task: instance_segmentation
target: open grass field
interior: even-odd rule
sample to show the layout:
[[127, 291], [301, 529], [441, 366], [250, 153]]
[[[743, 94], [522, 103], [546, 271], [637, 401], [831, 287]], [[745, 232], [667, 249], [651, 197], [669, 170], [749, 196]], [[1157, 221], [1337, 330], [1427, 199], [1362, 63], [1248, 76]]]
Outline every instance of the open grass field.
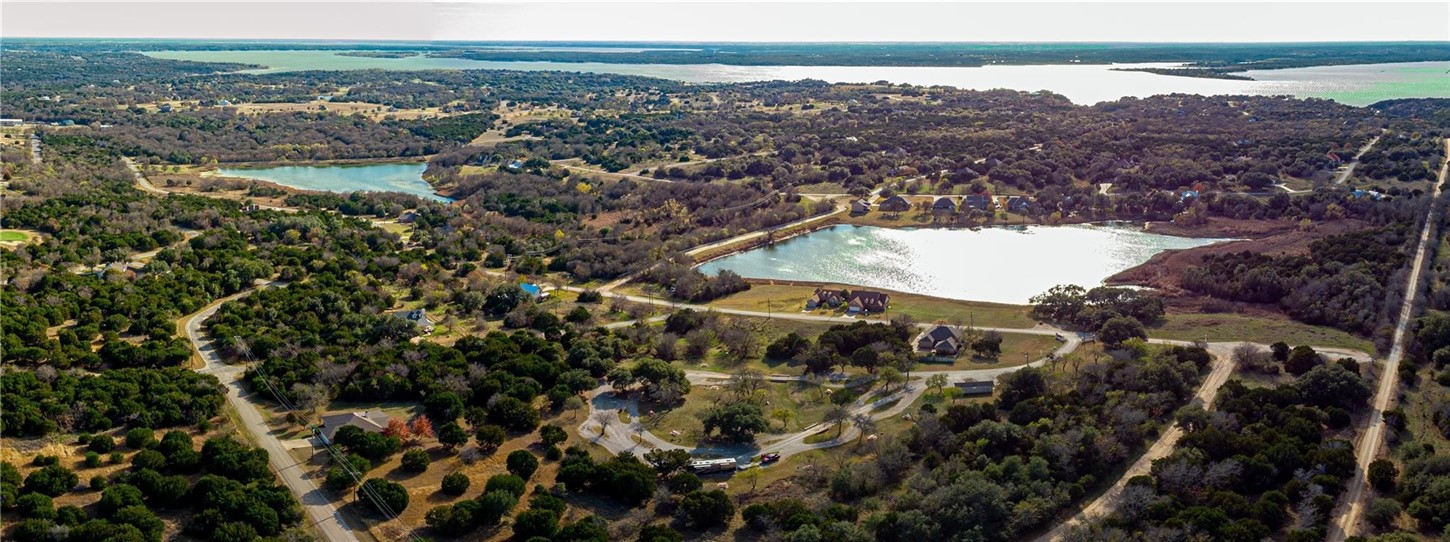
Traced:
[[[889, 319], [899, 314], [908, 315], [920, 322], [939, 322], [969, 324], [988, 327], [1021, 328], [1033, 327], [1036, 323], [1028, 315], [1029, 307], [947, 299], [909, 293], [891, 292], [890, 308], [882, 315], [870, 315], [869, 319]], [[710, 306], [763, 312], [800, 313], [803, 309], [805, 301], [814, 291], [814, 286], [761, 283], [752, 283], [752, 289], [710, 302]], [[839, 311], [817, 310], [813, 314], [844, 314]]]
[[24, 242], [28, 240], [36, 234], [29, 232], [18, 230], [0, 230], [0, 242], [17, 243]]
[[920, 363], [915, 372], [922, 372], [952, 370], [976, 370], [1019, 366], [1042, 358], [1057, 348], [1059, 344], [1054, 337], [1041, 335], [1013, 334], [1003, 334], [1002, 353], [995, 359], [976, 358], [969, 351], [956, 358], [953, 363]]
[[[769, 438], [771, 434], [792, 433], [812, 424], [820, 422], [830, 405], [828, 395], [820, 388], [814, 385], [791, 383], [768, 383], [762, 392], [762, 411], [770, 420], [771, 432], [759, 434], [758, 438]], [[707, 385], [695, 384], [682, 405], [654, 416], [644, 415], [645, 424], [652, 433], [665, 440], [682, 445], [696, 445], [700, 443], [703, 428], [700, 417], [713, 406], [729, 399], [730, 392], [722, 385]], [[776, 410], [785, 410], [792, 414], [785, 423], [771, 417]]]
[[1302, 344], [1356, 349], [1373, 353], [1374, 347], [1371, 341], [1332, 328], [1313, 326], [1285, 319], [1275, 319], [1224, 313], [1220, 314], [1170, 314], [1165, 317], [1165, 323], [1147, 330], [1150, 337], [1177, 340], [1240, 341], [1267, 343], [1282, 341], [1292, 345]]

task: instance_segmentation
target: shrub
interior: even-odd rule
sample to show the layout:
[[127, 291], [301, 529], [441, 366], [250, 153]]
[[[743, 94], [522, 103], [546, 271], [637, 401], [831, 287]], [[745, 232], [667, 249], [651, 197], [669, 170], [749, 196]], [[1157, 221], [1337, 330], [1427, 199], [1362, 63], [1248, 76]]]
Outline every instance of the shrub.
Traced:
[[685, 496], [680, 503], [679, 514], [686, 525], [698, 529], [704, 529], [727, 524], [735, 512], [734, 506], [724, 491], [716, 489], [711, 491], [695, 491]]
[[15, 503], [21, 516], [29, 518], [42, 519], [51, 520], [57, 515], [51, 497], [38, 493], [29, 493], [19, 496]]
[[557, 446], [549, 446], [545, 451], [545, 459], [552, 461], [557, 461], [561, 459], [563, 455], [562, 449]]
[[1367, 473], [1368, 480], [1375, 489], [1382, 492], [1392, 491], [1394, 489], [1399, 472], [1393, 462], [1383, 459], [1377, 459], [1370, 464]]
[[511, 473], [525, 480], [529, 479], [537, 469], [539, 465], [537, 458], [531, 453], [525, 450], [516, 450], [508, 455], [506, 461], [507, 470]]
[[425, 472], [430, 464], [431, 460], [427, 452], [420, 449], [414, 449], [408, 451], [403, 454], [401, 462], [401, 467], [405, 472], [418, 473]]
[[145, 449], [132, 456], [131, 463], [134, 468], [141, 469], [147, 469], [159, 471], [165, 468], [167, 462], [165, 456], [155, 450]]
[[60, 496], [78, 484], [78, 476], [69, 470], [58, 465], [49, 465], [31, 473], [24, 480], [23, 486], [25, 492], [35, 492], [52, 497]]
[[1393, 526], [1400, 515], [1401, 511], [1400, 503], [1392, 499], [1382, 498], [1376, 498], [1370, 504], [1365, 513], [1365, 517], [1368, 522], [1380, 530], [1386, 530]]
[[674, 474], [669, 478], [667, 484], [671, 492], [676, 494], [683, 495], [699, 490], [703, 484], [699, 477], [691, 472], [683, 471]]
[[683, 536], [680, 532], [664, 524], [659, 523], [646, 525], [641, 529], [637, 538], [637, 542], [683, 542]]
[[516, 537], [525, 539], [536, 536], [547, 538], [553, 536], [558, 528], [559, 515], [552, 510], [544, 509], [531, 509], [517, 515], [514, 520], [513, 530]]
[[127, 447], [134, 450], [138, 450], [153, 447], [156, 443], [154, 432], [151, 428], [141, 427], [128, 430], [125, 435], [124, 440]]
[[103, 475], [95, 475], [90, 479], [89, 484], [90, 489], [97, 491], [105, 489], [108, 484], [108, 479]]
[[84, 465], [88, 468], [98, 468], [102, 463], [100, 455], [94, 451], [87, 451], [84, 458]]
[[488, 526], [496, 525], [516, 506], [518, 498], [513, 492], [503, 490], [485, 492], [478, 500], [479, 508], [475, 515], [474, 519], [479, 525]]
[[520, 498], [525, 492], [526, 483], [524, 479], [512, 474], [501, 474], [490, 477], [485, 486], [485, 493], [492, 493], [496, 491], [501, 491], [509, 493], [516, 499]]
[[541, 442], [546, 446], [556, 446], [567, 440], [567, 432], [561, 427], [555, 424], [547, 424], [540, 427], [539, 431]]
[[374, 510], [386, 516], [401, 514], [409, 504], [409, 496], [407, 490], [401, 485], [381, 478], [373, 478], [364, 482], [360, 489], [364, 495], [371, 495], [377, 499], [368, 497], [367, 501]]
[[479, 450], [487, 454], [491, 454], [497, 450], [497, 448], [503, 444], [507, 437], [505, 429], [501, 426], [489, 424], [478, 428], [475, 434], [475, 437]]
[[111, 452], [108, 459], [111, 464], [121, 464], [124, 460], [124, 455], [120, 452]]
[[101, 454], [111, 453], [115, 447], [115, 439], [107, 435], [94, 435], [88, 443], [88, 450]]
[[471, 483], [470, 479], [464, 473], [455, 472], [444, 476], [441, 483], [441, 489], [443, 493], [451, 495], [461, 495], [466, 492]]

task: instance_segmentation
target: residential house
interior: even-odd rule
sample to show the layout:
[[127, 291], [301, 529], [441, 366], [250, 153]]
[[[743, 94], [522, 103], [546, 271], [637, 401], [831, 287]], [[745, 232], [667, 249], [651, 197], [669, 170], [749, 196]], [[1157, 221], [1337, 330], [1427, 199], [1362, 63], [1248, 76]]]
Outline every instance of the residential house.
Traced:
[[411, 211], [406, 211], [401, 214], [398, 219], [398, 223], [409, 224], [414, 223], [419, 217], [419, 213], [409, 210]]
[[522, 160], [514, 159], [507, 164], [506, 168], [510, 170], [517, 171], [522, 169], [524, 164]]
[[164, 103], [158, 106], [158, 112], [163, 113], [168, 113], [172, 111], [173, 107], [172, 104]]
[[886, 311], [889, 306], [889, 294], [866, 290], [847, 291], [846, 296], [847, 314], [868, 313], [877, 313]]
[[434, 328], [434, 324], [426, 313], [426, 309], [419, 309], [407, 311], [400, 313], [402, 318], [412, 323], [425, 335], [433, 332]]
[[880, 211], [896, 213], [910, 211], [913, 205], [906, 199], [900, 195], [896, 195], [886, 199], [877, 206]]
[[871, 203], [863, 199], [858, 199], [851, 202], [851, 214], [864, 214], [871, 211]]
[[806, 310], [814, 310], [821, 307], [833, 308], [838, 306], [845, 302], [845, 297], [842, 290], [837, 290], [821, 288], [817, 288], [811, 297], [806, 300]]
[[371, 433], [380, 433], [385, 430], [390, 420], [388, 415], [378, 410], [360, 411], [322, 417], [318, 431], [325, 444], [331, 444], [337, 430], [345, 426], [354, 426]]
[[942, 325], [938, 325], [921, 333], [916, 340], [916, 350], [926, 355], [930, 355], [946, 357], [955, 357], [960, 351], [964, 341], [959, 331], [953, 327]]
[[963, 198], [963, 206], [981, 210], [991, 210], [993, 207], [993, 197], [989, 194], [969, 194]]
[[1021, 214], [1030, 211], [1033, 202], [1028, 198], [1021, 196], [1009, 196], [1006, 201], [1006, 210], [1010, 212]]
[[1180, 201], [1186, 201], [1190, 199], [1198, 198], [1200, 194], [1195, 190], [1184, 190], [1180, 195]]
[[958, 389], [962, 390], [964, 394], [969, 396], [978, 395], [991, 395], [994, 390], [995, 380], [977, 381], [968, 380], [968, 381], [957, 382], [952, 385]]
[[17, 127], [23, 125], [23, 120], [19, 119], [11, 119], [5, 118], [0, 120], [0, 126], [7, 127]]
[[953, 213], [957, 212], [957, 205], [952, 197], [941, 197], [934, 201], [932, 208], [933, 213]]
[[113, 262], [96, 268], [95, 275], [100, 278], [104, 278], [113, 273], [118, 274], [128, 279], [136, 277], [136, 273], [127, 262]]

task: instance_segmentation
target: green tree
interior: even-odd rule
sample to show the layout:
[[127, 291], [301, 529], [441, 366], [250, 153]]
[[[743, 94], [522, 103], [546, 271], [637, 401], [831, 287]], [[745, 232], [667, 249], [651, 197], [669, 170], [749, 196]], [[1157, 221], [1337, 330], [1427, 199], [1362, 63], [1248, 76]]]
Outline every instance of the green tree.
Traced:
[[516, 450], [508, 455], [506, 461], [506, 467], [509, 472], [525, 480], [529, 479], [538, 468], [539, 462], [537, 458], [531, 453], [525, 450]]
[[635, 542], [683, 542], [683, 535], [678, 531], [664, 524], [656, 523], [652, 523], [642, 527]]
[[504, 443], [507, 438], [506, 430], [501, 426], [489, 424], [479, 427], [475, 433], [475, 437], [478, 448], [486, 454], [492, 454], [500, 446]]
[[514, 518], [513, 530], [516, 537], [522, 539], [528, 539], [532, 537], [550, 538], [558, 531], [559, 514], [553, 510], [543, 509], [530, 509], [519, 514]]
[[679, 504], [679, 513], [682, 520], [687, 526], [698, 529], [707, 529], [728, 524], [735, 512], [734, 506], [727, 494], [723, 491], [718, 489], [709, 491], [696, 491], [686, 495]]
[[27, 492], [35, 492], [52, 497], [59, 496], [67, 492], [78, 484], [79, 480], [78, 476], [69, 470], [58, 465], [49, 465], [30, 473], [23, 481], [23, 490]]
[[721, 437], [732, 442], [745, 442], [753, 440], [755, 434], [769, 429], [769, 423], [763, 414], [759, 405], [752, 402], [738, 402], [729, 405], [712, 407], [705, 412], [702, 419], [705, 434], [709, 435], [718, 430]]
[[1293, 348], [1290, 352], [1285, 362], [1285, 370], [1290, 373], [1296, 376], [1304, 375], [1316, 366], [1322, 364], [1322, 360], [1314, 349], [1305, 345], [1300, 345]]
[[469, 487], [471, 482], [466, 474], [459, 472], [455, 472], [444, 476], [441, 482], [441, 491], [446, 494], [453, 495], [461, 495], [466, 492]]
[[367, 479], [360, 487], [359, 492], [369, 506], [379, 513], [389, 517], [400, 514], [406, 509], [409, 503], [409, 493], [402, 485], [380, 478]]
[[1393, 491], [1398, 479], [1399, 473], [1398, 469], [1392, 461], [1381, 459], [1377, 459], [1370, 464], [1367, 473], [1367, 478], [1371, 485], [1377, 490], [1383, 492]]
[[466, 431], [455, 421], [450, 421], [441, 426], [438, 436], [439, 442], [447, 449], [451, 451], [467, 443], [468, 435]]
[[1111, 348], [1117, 348], [1129, 339], [1136, 338], [1142, 339], [1146, 338], [1146, 332], [1141, 323], [1132, 317], [1119, 316], [1106, 320], [1098, 330], [1098, 339], [1105, 345]]
[[425, 472], [430, 464], [431, 460], [427, 452], [421, 449], [412, 449], [403, 454], [401, 462], [401, 467], [405, 472], [418, 473]]
[[541, 441], [546, 447], [559, 445], [567, 440], [567, 432], [561, 427], [555, 424], [547, 424], [540, 427], [539, 432]]
[[474, 515], [475, 521], [480, 525], [489, 526], [496, 525], [517, 505], [518, 497], [510, 491], [504, 490], [486, 491], [478, 500], [479, 508]]

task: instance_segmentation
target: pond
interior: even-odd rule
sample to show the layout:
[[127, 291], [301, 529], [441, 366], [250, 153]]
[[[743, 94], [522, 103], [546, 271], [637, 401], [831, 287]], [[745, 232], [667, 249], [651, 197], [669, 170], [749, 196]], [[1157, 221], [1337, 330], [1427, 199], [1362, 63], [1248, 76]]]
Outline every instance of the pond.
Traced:
[[699, 269], [709, 275], [728, 269], [748, 278], [812, 281], [880, 288], [954, 299], [1019, 304], [1057, 284], [1100, 285], [1109, 276], [1147, 261], [1153, 255], [1165, 250], [1191, 248], [1230, 240], [1178, 237], [1149, 233], [1136, 226], [1072, 225], [1064, 226], [1004, 226], [975, 229], [895, 229], [865, 226], [839, 225], [705, 263]]
[[638, 64], [597, 62], [485, 61], [420, 55], [396, 58], [346, 56], [330, 50], [227, 50], [218, 51], [157, 51], [143, 53], [155, 58], [256, 64], [268, 67], [243, 73], [267, 73], [306, 70], [349, 70], [368, 69], [403, 70], [456, 69], [550, 70], [648, 76], [694, 83], [727, 83], [778, 80], [818, 79], [834, 83], [857, 83], [879, 81], [920, 85], [942, 85], [981, 90], [1003, 88], [1028, 91], [1049, 90], [1080, 104], [1172, 93], [1211, 95], [1286, 95], [1329, 98], [1357, 107], [1391, 98], [1450, 97], [1450, 61], [1329, 66], [1272, 70], [1253, 70], [1241, 74], [1256, 80], [1248, 81], [1171, 76], [1112, 69], [1139, 67], [1172, 67], [1178, 64], [1122, 64], [990, 65], [979, 67], [884, 66], [753, 66], [710, 64]]
[[438, 201], [451, 201], [435, 193], [433, 188], [421, 177], [427, 165], [421, 162], [380, 164], [309, 166], [287, 166], [252, 168], [219, 168], [216, 175], [231, 177], [239, 177], [267, 181], [294, 188], [317, 191], [344, 192], [364, 191], [375, 192], [400, 192]]

